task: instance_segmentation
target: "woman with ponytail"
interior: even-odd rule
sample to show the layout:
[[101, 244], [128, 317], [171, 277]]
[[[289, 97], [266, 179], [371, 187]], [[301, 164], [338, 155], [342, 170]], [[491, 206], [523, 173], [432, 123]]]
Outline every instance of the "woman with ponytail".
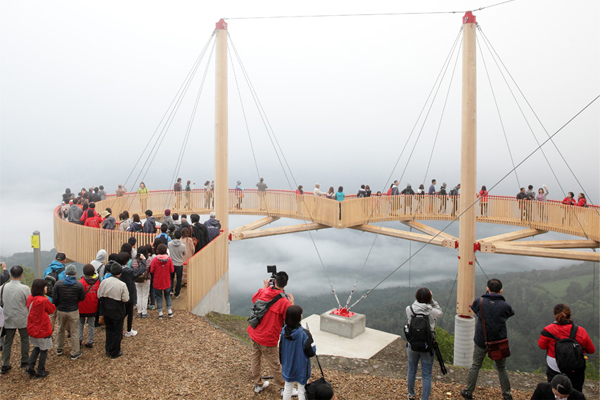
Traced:
[[[571, 328], [576, 329], [575, 339], [582, 348], [584, 353], [591, 354], [595, 352], [595, 347], [585, 329], [574, 324], [572, 317], [570, 308], [564, 304], [557, 304], [554, 308], [554, 313], [555, 321], [551, 324], [545, 327], [538, 340], [538, 344], [540, 348], [547, 351], [547, 366], [546, 373], [549, 383], [554, 377], [562, 372], [570, 379], [574, 388], [581, 392], [585, 378], [585, 366], [581, 369], [570, 371], [560, 371], [556, 358], [555, 349], [556, 339], [548, 336], [553, 336], [559, 339], [569, 338], [571, 333]], [[547, 331], [550, 335], [544, 335]]]

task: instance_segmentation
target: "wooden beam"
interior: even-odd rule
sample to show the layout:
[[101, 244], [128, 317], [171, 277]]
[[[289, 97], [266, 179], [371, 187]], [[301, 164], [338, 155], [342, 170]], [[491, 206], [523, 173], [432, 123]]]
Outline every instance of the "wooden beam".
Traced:
[[458, 240], [458, 238], [429, 226], [416, 221], [406, 220], [408, 221], [399, 221], [403, 224], [412, 228], [433, 236], [438, 235], [438, 237], [456, 241]]
[[301, 232], [309, 230], [314, 230], [330, 228], [329, 226], [321, 224], [315, 223], [307, 223], [309, 224], [304, 224], [280, 227], [277, 227], [259, 230], [245, 231], [233, 233], [231, 236], [231, 241], [240, 240], [270, 236], [292, 233]]
[[587, 261], [596, 262], [600, 262], [600, 253], [592, 252], [575, 251], [567, 250], [551, 249], [521, 246], [515, 246], [511, 244], [489, 243], [481, 244], [481, 252], [490, 253], [529, 256], [563, 259]]
[[425, 243], [428, 243], [439, 246], [454, 248], [454, 241], [449, 240], [438, 236], [438, 237], [432, 240], [432, 236], [416, 233], [403, 231], [395, 229], [375, 226], [366, 224], [364, 225], [358, 225], [349, 228], [372, 233], [378, 233], [382, 235], [404, 239]]
[[230, 231], [230, 233], [234, 234], [238, 232], [249, 231], [251, 231], [276, 221], [280, 219], [280, 217], [266, 217], [264, 218], [263, 218]]
[[[536, 247], [556, 249], [564, 249], [587, 248], [600, 248], [600, 242], [592, 240], [556, 240], [552, 241], [515, 241], [508, 243], [511, 246], [521, 246]], [[500, 243], [496, 242], [493, 244], [503, 244], [504, 242]]]
[[527, 229], [513, 232], [512, 232], [482, 239], [478, 239], [477, 242], [500, 242], [511, 241], [524, 238], [542, 234], [547, 233], [547, 231], [535, 229]]

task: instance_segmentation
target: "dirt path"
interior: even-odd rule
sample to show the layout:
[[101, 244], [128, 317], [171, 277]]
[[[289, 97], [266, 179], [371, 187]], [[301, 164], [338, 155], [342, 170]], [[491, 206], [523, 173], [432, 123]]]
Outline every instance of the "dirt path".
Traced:
[[[14, 343], [11, 360], [13, 368], [8, 374], [0, 376], [0, 393], [2, 399], [128, 399], [281, 399], [275, 387], [270, 387], [258, 396], [254, 394], [250, 377], [249, 358], [250, 349], [247, 343], [240, 339], [244, 333], [244, 319], [230, 323], [229, 329], [240, 337], [213, 326], [215, 319], [204, 319], [179, 310], [173, 319], [157, 320], [156, 311], [147, 319], [134, 319], [134, 328], [139, 331], [136, 337], [123, 339], [124, 357], [112, 360], [104, 355], [104, 328], [97, 329], [94, 349], [83, 349], [84, 356], [72, 362], [68, 356], [70, 345], [65, 346], [65, 355], [59, 357], [52, 349], [46, 364], [51, 376], [43, 380], [32, 380], [18, 368], [18, 341]], [[328, 357], [322, 357], [326, 375], [336, 391], [338, 399], [405, 399], [407, 391], [404, 377], [401, 344], [395, 342], [370, 360], [366, 361]], [[433, 399], [458, 399], [463, 380], [455, 371], [453, 377], [435, 378]], [[478, 399], [501, 398], [495, 386], [478, 392]], [[515, 399], [529, 399], [532, 390], [514, 392]], [[316, 377], [317, 366], [313, 366], [313, 377]]]

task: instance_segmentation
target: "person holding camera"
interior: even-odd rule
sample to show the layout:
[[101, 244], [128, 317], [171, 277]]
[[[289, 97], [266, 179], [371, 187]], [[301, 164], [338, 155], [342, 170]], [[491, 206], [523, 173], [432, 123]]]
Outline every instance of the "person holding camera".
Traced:
[[[416, 399], [415, 392], [415, 383], [419, 360], [421, 361], [422, 381], [422, 400], [428, 400], [431, 392], [431, 381], [433, 365], [435, 357], [431, 347], [435, 329], [435, 320], [443, 315], [443, 312], [437, 301], [434, 300], [432, 292], [427, 287], [423, 287], [417, 290], [414, 303], [406, 308], [406, 313], [408, 321], [409, 332], [418, 327], [415, 319], [427, 317], [422, 323], [426, 324], [425, 328], [429, 325], [429, 333], [426, 328], [418, 330], [426, 333], [427, 338], [418, 338], [416, 334], [411, 336], [407, 345], [408, 370], [407, 375], [408, 399]], [[414, 319], [415, 323], [411, 325]]]
[[249, 326], [247, 331], [252, 341], [251, 366], [252, 377], [254, 384], [254, 392], [259, 393], [269, 385], [269, 381], [263, 381], [262, 376], [262, 359], [263, 357], [281, 393], [285, 384], [282, 376], [278, 350], [278, 344], [280, 333], [284, 323], [286, 312], [289, 306], [294, 305], [294, 297], [290, 294], [286, 294], [284, 289], [288, 282], [288, 276], [286, 272], [281, 271], [275, 274], [274, 282], [270, 279], [264, 279], [262, 288], [258, 290], [252, 298], [253, 303], [259, 301], [268, 302], [279, 296], [280, 298], [273, 304], [268, 309], [256, 327]]
[[[487, 354], [487, 344], [494, 341], [500, 341], [507, 338], [507, 333], [506, 320], [515, 314], [511, 306], [507, 303], [502, 295], [503, 289], [501, 281], [497, 279], [490, 279], [487, 283], [487, 293], [475, 300], [471, 306], [472, 310], [478, 317], [474, 339], [474, 344], [473, 361], [468, 374], [467, 383], [467, 387], [461, 390], [461, 396], [468, 400], [473, 399], [473, 392], [475, 389], [479, 371]], [[494, 360], [501, 387], [502, 395], [504, 400], [512, 400], [511, 387], [510, 381], [506, 369], [506, 357]], [[483, 323], [482, 319], [485, 319], [485, 333]]]

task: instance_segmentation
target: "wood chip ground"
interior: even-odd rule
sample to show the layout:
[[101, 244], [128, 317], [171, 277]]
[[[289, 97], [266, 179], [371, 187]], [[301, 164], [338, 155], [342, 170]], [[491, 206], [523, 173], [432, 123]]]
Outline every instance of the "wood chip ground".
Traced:
[[[147, 319], [134, 318], [134, 328], [139, 334], [135, 337], [122, 339], [123, 357], [113, 360], [104, 355], [105, 328], [96, 328], [95, 347], [91, 349], [83, 348], [83, 357], [72, 362], [69, 357], [70, 343], [65, 344], [65, 354], [60, 357], [51, 349], [47, 362], [50, 377], [40, 380], [30, 379], [19, 367], [18, 336], [13, 346], [11, 360], [13, 368], [9, 373], [0, 377], [0, 398], [5, 399], [242, 399], [264, 400], [281, 398], [274, 384], [259, 394], [254, 393], [251, 381], [249, 359], [250, 347], [240, 338], [214, 326], [206, 320], [183, 311], [176, 311], [175, 318], [158, 321], [156, 311]], [[323, 357], [326, 378], [332, 383], [338, 399], [406, 399], [405, 363], [401, 357], [395, 365], [384, 354], [367, 361], [328, 357]], [[465, 382], [437, 379], [434, 374], [432, 399], [460, 399], [460, 390]], [[478, 387], [476, 399], [502, 399], [495, 379], [489, 386]], [[534, 389], [529, 390], [513, 390], [515, 400], [529, 399]], [[318, 368], [313, 360], [313, 379], [318, 378]], [[392, 355], [398, 353], [392, 348]]]

